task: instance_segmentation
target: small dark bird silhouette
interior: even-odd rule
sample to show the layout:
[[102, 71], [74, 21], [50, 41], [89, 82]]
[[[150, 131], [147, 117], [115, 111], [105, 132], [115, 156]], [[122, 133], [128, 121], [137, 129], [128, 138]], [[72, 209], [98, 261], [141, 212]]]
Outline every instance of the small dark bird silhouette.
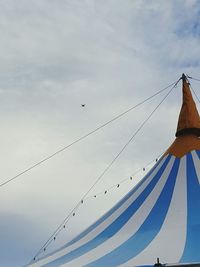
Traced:
[[85, 104], [81, 104], [82, 107], [85, 107]]

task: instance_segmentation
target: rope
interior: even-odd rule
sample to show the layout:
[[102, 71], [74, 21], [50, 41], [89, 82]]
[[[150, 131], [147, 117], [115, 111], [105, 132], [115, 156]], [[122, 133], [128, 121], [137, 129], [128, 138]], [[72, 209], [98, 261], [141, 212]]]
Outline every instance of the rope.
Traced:
[[200, 79], [194, 78], [190, 76], [187, 75], [187, 78], [190, 79], [197, 80], [195, 81], [200, 81]]
[[133, 135], [131, 137], [128, 141], [122, 148], [120, 151], [114, 158], [110, 163], [100, 175], [86, 193], [82, 196], [81, 201], [79, 201], [76, 205], [65, 218], [63, 221], [54, 232], [50, 237], [44, 244], [31, 261], [32, 262], [34, 261], [41, 252], [46, 250], [46, 248], [54, 239], [62, 229], [69, 219], [71, 215], [75, 214], [75, 212], [90, 192], [96, 185], [105, 174], [111, 167], [118, 158], [123, 152], [126, 148], [131, 142], [134, 138], [144, 126], [156, 111], [169, 95], [176, 86], [178, 82], [179, 82], [181, 78], [177, 81], [177, 82], [173, 84], [173, 86], [170, 90], [164, 97], [160, 102], [154, 109], [150, 114], [143, 122]]
[[200, 103], [200, 100], [196, 93], [192, 87], [193, 86], [190, 86], [193, 92], [199, 103]]
[[142, 105], [143, 104], [156, 96], [169, 88], [169, 87], [174, 86], [179, 82], [177, 81], [178, 82], [174, 82], [166, 87], [160, 90], [151, 96], [140, 102], [139, 103], [120, 114], [93, 130], [79, 138], [74, 141], [66, 146], [58, 150], [52, 154], [46, 157], [40, 161], [24, 170], [11, 178], [0, 184], [0, 187], [2, 187], [14, 180], [18, 178], [24, 174], [28, 172], [34, 168], [40, 165], [49, 160], [55, 156], [71, 147], [73, 145], [81, 141], [99, 130], [123, 116], [134, 109]]
[[[95, 194], [95, 195], [88, 196], [87, 199], [86, 197], [84, 203], [82, 199], [81, 204], [85, 203], [86, 200], [90, 200], [94, 198], [97, 198], [97, 196], [104, 195], [105, 195], [105, 191], [106, 193], [108, 192], [115, 188], [119, 188], [120, 187], [118, 186], [127, 181], [132, 181], [134, 176], [140, 172], [146, 170], [153, 162], [157, 162], [159, 158], [164, 154], [162, 153], [155, 158], [141, 168], [136, 171], [128, 178], [126, 178], [118, 182], [119, 183], [112, 186], [111, 186], [103, 191], [100, 192]], [[58, 233], [54, 237], [52, 234], [52, 238], [51, 240], [48, 244], [48, 247], [52, 241], [55, 241], [57, 236], [61, 231], [62, 230], [66, 228], [66, 224], [69, 220], [62, 225], [62, 229], [60, 229]], [[29, 264], [33, 261], [37, 260], [36, 259], [36, 255], [31, 262]], [[43, 251], [46, 252], [46, 248], [47, 247], [43, 248]], [[73, 213], [74, 215], [76, 214], [74, 213]]]
[[139, 169], [135, 172], [128, 178], [126, 178], [113, 185], [102, 191], [97, 193], [94, 195], [88, 196], [87, 199], [93, 198], [106, 193], [111, 190], [117, 187], [117, 188], [122, 184], [128, 181], [133, 180], [133, 177], [137, 174], [142, 171], [146, 171], [147, 167], [153, 163], [158, 161], [158, 157], [159, 158], [164, 154], [162, 153], [157, 157], [155, 157], [157, 158], [153, 160], [148, 163], [143, 167]]
[[[192, 91], [194, 94], [199, 103], [200, 103], [200, 100], [198, 96], [192, 86], [190, 81], [189, 79], [190, 87], [192, 90]], [[198, 82], [198, 79], [193, 78], [187, 75], [187, 78], [190, 79], [197, 80]], [[200, 81], [200, 80], [199, 79], [199, 81]]]
[[191, 85], [191, 81], [190, 83], [190, 87], [195, 96], [199, 103], [200, 103], [200, 100], [198, 96], [192, 86]]

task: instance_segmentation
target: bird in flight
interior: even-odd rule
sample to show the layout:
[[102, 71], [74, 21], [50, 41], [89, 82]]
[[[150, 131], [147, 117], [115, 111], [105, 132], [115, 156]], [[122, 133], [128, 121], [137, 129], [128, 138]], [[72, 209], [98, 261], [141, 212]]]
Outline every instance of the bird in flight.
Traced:
[[85, 107], [85, 104], [81, 104], [82, 107]]

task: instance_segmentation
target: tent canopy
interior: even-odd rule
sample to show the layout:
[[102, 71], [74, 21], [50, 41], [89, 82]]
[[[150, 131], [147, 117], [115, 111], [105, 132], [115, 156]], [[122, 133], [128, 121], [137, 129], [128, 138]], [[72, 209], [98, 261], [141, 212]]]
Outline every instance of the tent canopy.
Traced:
[[182, 78], [183, 84], [183, 102], [179, 118], [175, 141], [162, 157], [141, 181], [122, 199], [110, 210], [102, 217], [71, 241], [59, 249], [48, 255], [38, 260], [33, 261], [30, 266], [34, 267], [38, 266], [53, 267], [61, 266], [76, 267], [84, 266], [91, 267], [113, 267], [117, 266], [124, 267], [149, 264], [153, 264], [158, 256], [164, 263], [191, 263], [200, 262], [200, 147], [200, 118], [186, 78], [183, 74]]

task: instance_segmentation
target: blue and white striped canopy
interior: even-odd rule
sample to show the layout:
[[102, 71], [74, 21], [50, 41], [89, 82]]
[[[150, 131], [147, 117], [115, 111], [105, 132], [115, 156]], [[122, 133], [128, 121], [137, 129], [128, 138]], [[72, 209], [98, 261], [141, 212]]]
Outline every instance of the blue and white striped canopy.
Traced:
[[200, 262], [200, 150], [194, 150], [179, 158], [170, 154], [163, 156], [142, 180], [139, 184], [135, 187], [107, 213], [87, 229], [60, 249], [33, 263], [32, 266], [58, 267], [56, 266], [76, 267], [84, 266], [91, 267], [129, 267], [137, 265], [153, 264], [158, 256], [164, 263]]

